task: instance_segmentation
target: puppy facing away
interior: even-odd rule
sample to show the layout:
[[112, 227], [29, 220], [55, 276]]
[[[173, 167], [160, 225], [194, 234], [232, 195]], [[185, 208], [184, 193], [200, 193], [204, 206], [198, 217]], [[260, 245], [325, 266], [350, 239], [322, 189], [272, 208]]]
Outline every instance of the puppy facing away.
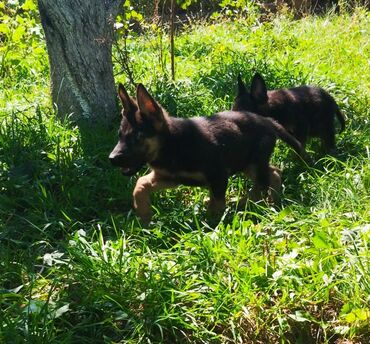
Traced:
[[281, 138], [299, 154], [302, 149], [300, 143], [279, 124], [272, 119], [236, 111], [222, 112], [209, 117], [198, 117], [187, 119], [171, 117], [152, 97], [142, 84], [137, 85], [137, 99], [130, 97], [124, 87], [120, 83], [118, 91], [123, 107], [118, 142], [109, 156], [111, 163], [121, 168], [122, 173], [127, 176], [135, 174], [147, 163], [150, 167], [152, 172], [139, 178], [133, 192], [133, 204], [137, 214], [144, 223], [148, 223], [152, 217], [150, 194], [161, 189], [174, 188], [181, 184], [192, 186], [204, 186], [209, 189], [210, 197], [208, 211], [211, 216], [221, 216], [225, 206], [225, 194], [229, 175], [243, 171], [253, 182], [251, 197], [256, 201], [270, 192], [272, 203], [276, 192], [280, 191], [281, 183], [280, 171], [269, 163], [277, 138]]
[[248, 91], [240, 76], [238, 78], [238, 91], [233, 105], [232, 110], [237, 111], [250, 111], [257, 114], [275, 119], [297, 138], [304, 148], [308, 137], [316, 137], [321, 138], [322, 148], [325, 153], [329, 153], [335, 149], [335, 131], [334, 120], [336, 116], [341, 124], [341, 132], [345, 127], [345, 120], [338, 106], [333, 97], [321, 88], [310, 86], [302, 86], [286, 89], [281, 89], [268, 91], [264, 80], [260, 74], [256, 73], [252, 80], [250, 92]]

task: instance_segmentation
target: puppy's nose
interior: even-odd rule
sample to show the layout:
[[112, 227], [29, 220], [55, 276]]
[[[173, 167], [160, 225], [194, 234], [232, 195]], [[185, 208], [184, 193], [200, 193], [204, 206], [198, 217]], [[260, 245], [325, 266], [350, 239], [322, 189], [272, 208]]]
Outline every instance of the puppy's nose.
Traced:
[[116, 166], [118, 163], [119, 159], [119, 155], [117, 154], [113, 151], [112, 151], [109, 156], [109, 159], [112, 164]]

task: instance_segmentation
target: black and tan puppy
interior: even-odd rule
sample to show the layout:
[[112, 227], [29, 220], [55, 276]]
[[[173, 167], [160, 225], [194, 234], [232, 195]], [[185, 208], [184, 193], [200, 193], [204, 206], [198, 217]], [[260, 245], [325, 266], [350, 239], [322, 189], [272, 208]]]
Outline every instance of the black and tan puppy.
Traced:
[[304, 149], [306, 142], [309, 137], [317, 137], [321, 139], [323, 152], [329, 153], [335, 149], [335, 131], [334, 120], [336, 115], [341, 125], [341, 132], [345, 127], [345, 120], [337, 104], [331, 95], [321, 88], [310, 86], [303, 86], [286, 89], [281, 89], [268, 91], [264, 80], [261, 75], [257, 73], [253, 77], [250, 91], [248, 91], [240, 76], [238, 78], [238, 92], [232, 108], [235, 111], [250, 111], [257, 114], [275, 119], [299, 140]]
[[181, 184], [192, 186], [206, 186], [210, 192], [209, 212], [213, 215], [219, 215], [225, 207], [225, 194], [229, 176], [237, 172], [244, 172], [254, 183], [251, 194], [256, 201], [269, 190], [279, 192], [281, 185], [280, 170], [268, 164], [278, 136], [300, 153], [301, 144], [280, 125], [271, 119], [241, 112], [229, 111], [206, 117], [183, 119], [170, 117], [162, 107], [152, 97], [140, 83], [137, 87], [137, 100], [130, 97], [123, 86], [119, 85], [118, 93], [123, 105], [121, 125], [119, 131], [119, 140], [109, 157], [113, 165], [121, 167], [123, 175], [134, 175], [144, 164], [149, 164], [152, 172], [139, 178], [133, 192], [133, 204], [139, 217], [147, 223], [151, 217], [150, 193], [162, 189], [175, 187]]

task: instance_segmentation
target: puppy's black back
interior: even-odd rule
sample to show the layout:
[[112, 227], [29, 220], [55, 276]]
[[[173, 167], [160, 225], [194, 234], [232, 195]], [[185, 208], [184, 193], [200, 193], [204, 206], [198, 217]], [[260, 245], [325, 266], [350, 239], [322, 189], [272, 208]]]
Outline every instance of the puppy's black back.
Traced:
[[333, 122], [337, 107], [335, 101], [327, 92], [320, 88], [308, 86], [302, 86], [294, 88], [268, 91], [268, 102], [267, 106], [268, 110], [261, 107], [264, 115], [268, 115], [277, 120], [285, 126], [293, 125], [308, 125], [308, 134], [314, 136], [320, 135], [323, 129], [327, 128], [328, 122]]
[[210, 117], [186, 119], [169, 118], [169, 134], [163, 139], [161, 151], [157, 160], [152, 163], [153, 167], [158, 166], [172, 172], [183, 171], [201, 171], [207, 174], [213, 174], [216, 169], [226, 171], [228, 175], [242, 171], [250, 164], [255, 164], [262, 160], [268, 162], [276, 140], [276, 135], [274, 129], [270, 124], [270, 120], [255, 114], [229, 111], [217, 114]]

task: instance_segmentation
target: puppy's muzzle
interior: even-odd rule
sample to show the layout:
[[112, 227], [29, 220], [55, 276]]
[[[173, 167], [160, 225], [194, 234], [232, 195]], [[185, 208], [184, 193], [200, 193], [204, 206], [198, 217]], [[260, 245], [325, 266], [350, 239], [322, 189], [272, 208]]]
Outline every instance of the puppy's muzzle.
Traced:
[[144, 164], [137, 162], [130, 162], [130, 160], [126, 156], [121, 154], [116, 154], [114, 151], [110, 153], [109, 158], [109, 159], [113, 166], [120, 167], [121, 169], [122, 174], [126, 176], [131, 176], [138, 172]]

